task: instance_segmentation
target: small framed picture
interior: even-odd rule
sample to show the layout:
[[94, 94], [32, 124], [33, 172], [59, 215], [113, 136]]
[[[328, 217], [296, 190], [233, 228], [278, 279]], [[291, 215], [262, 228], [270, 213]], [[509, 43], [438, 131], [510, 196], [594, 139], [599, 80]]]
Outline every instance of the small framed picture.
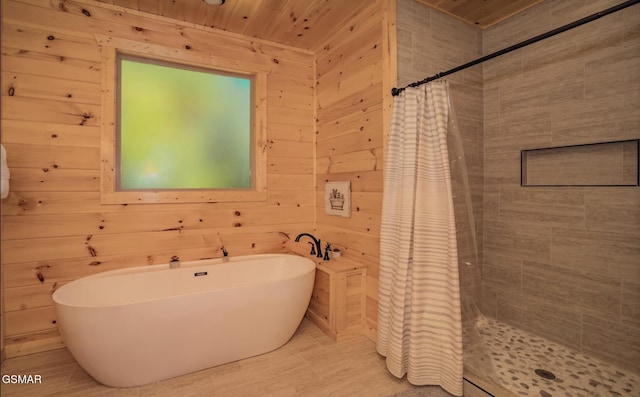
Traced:
[[340, 216], [345, 217], [350, 217], [350, 181], [337, 181], [333, 182], [325, 182], [325, 213], [328, 215]]

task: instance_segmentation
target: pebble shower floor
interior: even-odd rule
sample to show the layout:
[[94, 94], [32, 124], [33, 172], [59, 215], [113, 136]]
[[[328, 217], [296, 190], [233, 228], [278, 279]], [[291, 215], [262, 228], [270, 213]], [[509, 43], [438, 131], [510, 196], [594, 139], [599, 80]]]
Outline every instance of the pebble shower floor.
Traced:
[[[500, 385], [520, 396], [553, 397], [640, 397], [640, 375], [586, 355], [561, 345], [531, 334], [503, 323], [489, 319], [485, 326], [481, 327], [480, 332], [489, 351]], [[553, 373], [556, 379], [546, 379], [535, 373], [535, 369], [542, 369]]]

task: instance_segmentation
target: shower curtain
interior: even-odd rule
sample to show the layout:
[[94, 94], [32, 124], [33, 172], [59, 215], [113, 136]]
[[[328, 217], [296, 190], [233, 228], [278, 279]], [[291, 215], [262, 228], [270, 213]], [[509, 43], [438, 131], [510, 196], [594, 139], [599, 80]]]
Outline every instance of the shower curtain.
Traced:
[[380, 250], [378, 326], [377, 351], [386, 358], [387, 369], [395, 376], [401, 378], [406, 374], [409, 382], [416, 385], [438, 385], [453, 395], [462, 396], [463, 368], [462, 333], [456, 231], [447, 145], [447, 134], [449, 103], [447, 82], [433, 82], [416, 88], [408, 88], [394, 98], [394, 107], [385, 168]]

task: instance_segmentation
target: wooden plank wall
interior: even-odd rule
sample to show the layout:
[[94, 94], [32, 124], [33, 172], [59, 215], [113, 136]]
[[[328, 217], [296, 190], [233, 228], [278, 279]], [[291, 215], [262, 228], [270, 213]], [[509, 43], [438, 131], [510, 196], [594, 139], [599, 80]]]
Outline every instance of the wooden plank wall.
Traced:
[[[310, 52], [139, 13], [88, 0], [4, 0], [2, 26], [2, 141], [8, 152], [8, 163], [11, 170], [11, 194], [2, 204], [2, 238], [4, 311], [3, 315], [5, 354], [9, 357], [61, 347], [50, 294], [65, 283], [83, 276], [112, 269], [149, 264], [166, 263], [173, 254], [185, 260], [219, 256], [223, 244], [232, 255], [284, 251], [285, 234], [312, 230], [315, 223], [314, 158], [314, 54]], [[101, 99], [100, 49], [94, 35], [108, 36], [136, 41], [144, 45], [156, 44], [175, 52], [184, 51], [231, 64], [238, 59], [259, 65], [267, 70], [268, 164], [267, 176], [268, 196], [265, 202], [244, 203], [100, 205], [99, 178]], [[362, 222], [356, 222], [358, 231], [370, 246], [365, 251], [373, 250], [377, 219], [376, 209], [359, 203]], [[363, 169], [363, 179], [373, 182], [359, 188], [362, 198], [371, 196], [374, 206], [381, 189], [376, 171]], [[326, 92], [322, 104], [336, 101]], [[377, 151], [379, 139], [369, 146]], [[357, 170], [347, 166], [341, 171], [352, 172]], [[356, 77], [350, 84], [362, 84]]]
[[[357, 12], [341, 30], [315, 50], [317, 59], [317, 162], [317, 228], [322, 239], [342, 248], [344, 257], [367, 265], [367, 292], [365, 325], [364, 334], [375, 340], [377, 324], [377, 289], [379, 250], [379, 240], [383, 179], [383, 153], [385, 106], [385, 93], [388, 85], [385, 62], [388, 58], [389, 47], [383, 43], [386, 1], [379, 0], [371, 3]], [[324, 185], [326, 181], [351, 181], [351, 218], [324, 215]]]

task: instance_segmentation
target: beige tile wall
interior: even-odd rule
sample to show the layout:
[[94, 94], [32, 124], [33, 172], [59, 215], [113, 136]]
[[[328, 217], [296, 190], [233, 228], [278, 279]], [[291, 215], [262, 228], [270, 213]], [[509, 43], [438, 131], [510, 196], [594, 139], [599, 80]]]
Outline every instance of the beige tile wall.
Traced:
[[563, 146], [545, 149], [524, 151], [522, 155], [522, 184], [528, 186], [630, 186], [637, 185], [638, 177], [638, 140], [618, 141], [605, 143], [570, 146]]
[[[451, 100], [455, 111], [463, 148], [466, 169], [473, 210], [473, 220], [469, 219], [465, 200], [463, 178], [456, 161], [451, 168], [455, 200], [459, 247], [464, 262], [474, 263], [473, 267], [464, 267], [461, 275], [463, 299], [470, 298], [480, 302], [481, 289], [473, 287], [472, 282], [475, 273], [479, 273], [479, 268], [482, 261], [482, 213], [483, 191], [482, 186], [483, 176], [482, 137], [483, 100], [482, 67], [474, 67], [446, 78], [450, 84]], [[482, 46], [481, 31], [458, 20], [430, 8], [414, 0], [397, 0], [398, 71], [398, 85], [402, 86], [468, 62], [481, 56]], [[475, 222], [476, 241], [475, 248], [470, 226]], [[458, 160], [459, 153], [450, 150], [450, 158]]]
[[[461, 127], [479, 237], [483, 276], [482, 303], [485, 314], [640, 372], [640, 187], [520, 187], [520, 150], [527, 149], [639, 138], [640, 131], [640, 4], [586, 25], [447, 77], [452, 86], [452, 99]], [[582, 1], [578, 0], [547, 1], [485, 31], [474, 29], [412, 0], [398, 0], [398, 84], [405, 85], [532, 37], [617, 4], [617, 0]]]
[[[640, 4], [488, 62], [484, 64], [484, 292], [484, 312], [498, 319], [640, 372], [640, 188], [634, 187], [520, 187], [519, 151], [523, 149], [639, 138], [640, 132]], [[563, 0], [545, 2], [483, 32], [484, 54], [489, 53], [615, 5], [620, 1]]]

